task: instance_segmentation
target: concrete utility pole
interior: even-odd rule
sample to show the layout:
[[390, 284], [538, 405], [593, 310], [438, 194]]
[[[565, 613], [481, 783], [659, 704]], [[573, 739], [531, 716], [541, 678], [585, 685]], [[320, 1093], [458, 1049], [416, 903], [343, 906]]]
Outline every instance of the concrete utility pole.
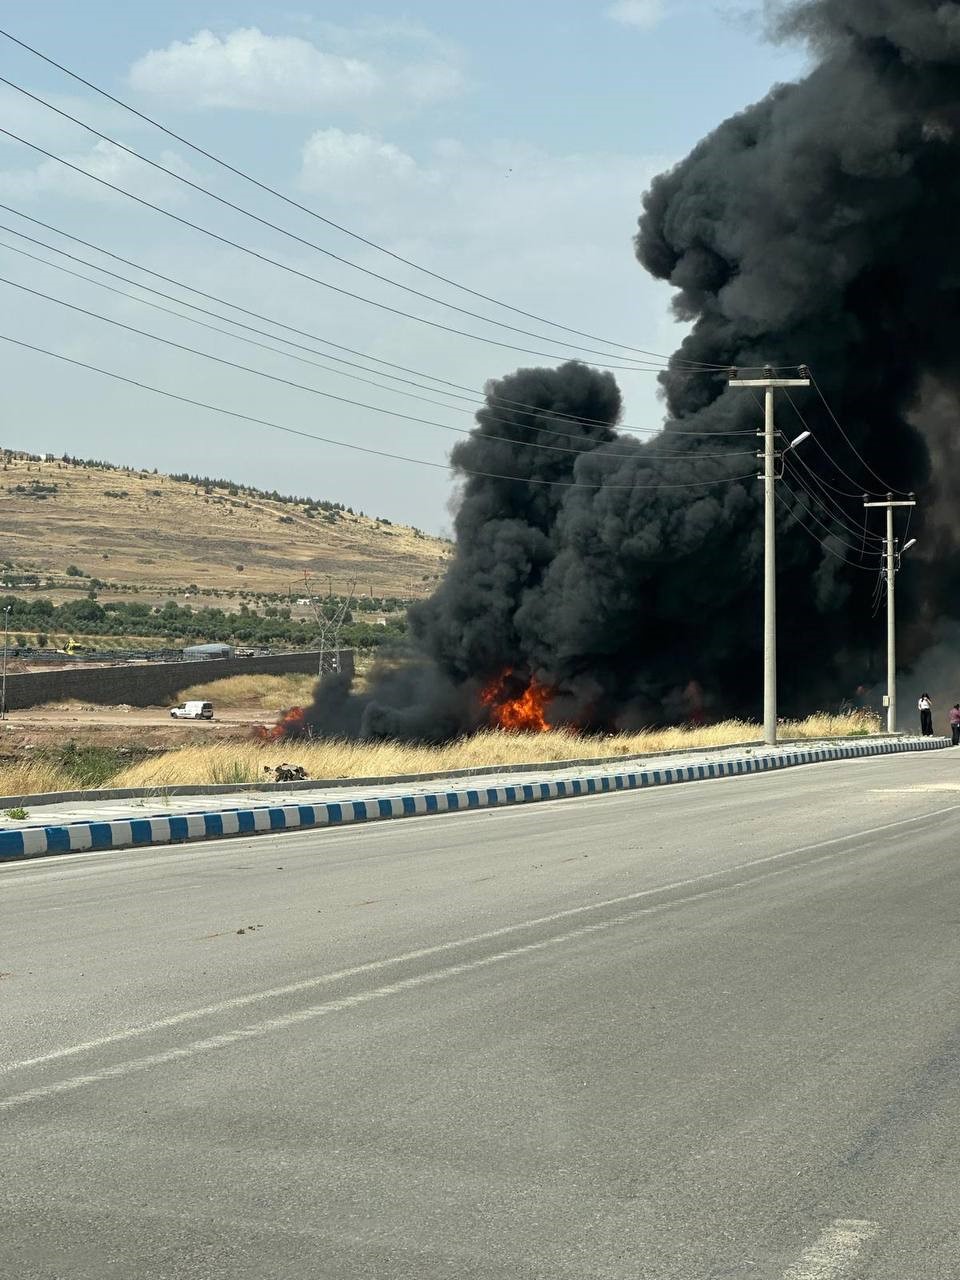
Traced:
[[[775, 461], [774, 390], [778, 388], [809, 387], [810, 377], [776, 378], [772, 369], [766, 366], [762, 379], [736, 377], [734, 370], [728, 384], [733, 387], [763, 389], [765, 393], [763, 430], [764, 446], [763, 454], [764, 466], [762, 477], [764, 484], [764, 619], [763, 642], [763, 699], [764, 743], [772, 745], [777, 742], [777, 652], [776, 629], [776, 550]], [[798, 444], [810, 434], [806, 431], [792, 441], [789, 447]], [[805, 372], [805, 366], [800, 366], [800, 373]]]
[[[885, 501], [864, 501], [864, 508], [884, 508], [886, 512], [886, 535], [884, 542], [886, 565], [887, 609], [887, 733], [896, 733], [897, 714], [896, 691], [895, 581], [898, 560], [897, 543], [893, 535], [893, 516], [894, 508], [902, 507], [911, 508], [917, 504], [912, 496], [907, 500], [894, 500], [889, 492]], [[904, 550], [914, 545], [915, 539], [907, 543]]]
[[0, 719], [6, 719], [6, 675], [8, 642], [9, 618], [12, 606], [4, 606], [4, 633], [2, 667], [2, 676], [0, 676]]

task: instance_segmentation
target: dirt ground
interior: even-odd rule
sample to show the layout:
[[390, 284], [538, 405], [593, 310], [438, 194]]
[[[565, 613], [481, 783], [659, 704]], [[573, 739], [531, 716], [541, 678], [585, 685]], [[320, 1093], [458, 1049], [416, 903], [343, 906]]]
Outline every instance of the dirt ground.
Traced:
[[122, 746], [135, 743], [138, 747], [167, 748], [224, 740], [242, 740], [249, 736], [254, 726], [274, 722], [275, 716], [260, 709], [229, 708], [218, 714], [213, 721], [174, 720], [166, 708], [74, 707], [46, 707], [8, 712], [7, 719], [0, 723], [0, 755], [28, 744], [37, 746], [52, 745], [71, 739], [105, 746]]

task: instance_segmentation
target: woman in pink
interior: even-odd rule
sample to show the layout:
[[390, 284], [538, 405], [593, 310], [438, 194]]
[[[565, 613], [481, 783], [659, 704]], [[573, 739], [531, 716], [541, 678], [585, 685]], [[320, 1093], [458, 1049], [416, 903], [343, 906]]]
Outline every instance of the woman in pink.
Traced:
[[952, 739], [952, 744], [955, 746], [960, 745], [960, 703], [953, 705], [949, 713], [949, 721], [951, 729]]

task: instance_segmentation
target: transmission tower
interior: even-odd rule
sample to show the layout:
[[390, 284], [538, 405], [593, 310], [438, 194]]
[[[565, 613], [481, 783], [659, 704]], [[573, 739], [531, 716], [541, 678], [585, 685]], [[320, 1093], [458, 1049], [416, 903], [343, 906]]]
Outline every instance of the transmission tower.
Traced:
[[328, 577], [328, 594], [323, 599], [312, 585], [309, 575], [305, 573], [304, 580], [307, 594], [316, 623], [319, 640], [318, 678], [330, 673], [339, 673], [341, 669], [341, 634], [356, 592], [357, 580], [351, 582], [346, 596], [334, 598], [332, 578]]

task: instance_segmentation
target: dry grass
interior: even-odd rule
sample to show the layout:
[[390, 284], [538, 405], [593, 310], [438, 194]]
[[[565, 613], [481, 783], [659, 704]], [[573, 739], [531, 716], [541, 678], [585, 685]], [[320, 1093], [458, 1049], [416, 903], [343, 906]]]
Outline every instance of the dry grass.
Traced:
[[30, 758], [15, 762], [0, 762], [0, 796], [30, 795], [69, 789], [73, 786], [64, 771], [51, 761]]
[[879, 715], [872, 711], [860, 710], [841, 714], [817, 713], [798, 721], [786, 721], [780, 726], [783, 738], [814, 739], [848, 736], [865, 736], [883, 733], [884, 726]]
[[191, 686], [177, 695], [177, 701], [197, 700], [212, 701], [215, 709], [243, 707], [276, 712], [309, 702], [318, 678], [312, 675], [261, 675], [251, 674], [228, 677]]
[[[150, 472], [114, 472], [12, 458], [6, 462], [0, 487], [0, 536], [5, 556], [58, 582], [71, 562], [92, 576], [120, 586], [135, 585], [163, 594], [193, 583], [201, 588], [301, 594], [304, 573], [332, 577], [337, 588], [356, 578], [360, 592], [416, 598], [432, 590], [449, 554], [449, 545], [401, 525], [381, 525], [370, 517], [345, 513], [334, 523], [305, 517], [302, 507], [218, 491], [210, 493]], [[57, 492], [42, 502], [15, 489], [36, 482], [57, 485]], [[336, 500], [340, 495], [327, 492], [316, 496]], [[107, 496], [126, 490], [128, 497]]]
[[[736, 720], [701, 728], [682, 727], [600, 737], [583, 737], [560, 731], [531, 735], [488, 731], [438, 747], [416, 746], [396, 742], [354, 743], [335, 740], [261, 744], [254, 741], [228, 742], [181, 747], [120, 769], [99, 785], [156, 788], [177, 784], [212, 783], [233, 784], [262, 781], [264, 767], [285, 760], [303, 765], [313, 778], [342, 778], [426, 773], [479, 766], [550, 762], [582, 757], [647, 756], [657, 752], [722, 746], [759, 739], [758, 725]], [[39, 756], [14, 763], [0, 762], [0, 797], [77, 788], [77, 780], [51, 761]], [[780, 725], [783, 738], [818, 739], [880, 733], [880, 719], [871, 713], [856, 712], [849, 715], [818, 715]], [[204, 686], [187, 692], [201, 698]]]
[[[587, 738], [559, 731], [530, 735], [488, 731], [438, 747], [418, 746], [399, 743], [354, 743], [335, 740], [274, 743], [227, 743], [185, 747], [128, 767], [113, 779], [113, 785], [128, 787], [157, 787], [185, 783], [234, 783], [262, 781], [264, 767], [284, 760], [303, 765], [313, 778], [342, 778], [436, 772], [475, 766], [551, 762], [580, 757], [611, 757], [726, 745], [758, 739], [758, 726], [742, 721], [730, 721], [703, 728], [678, 728]], [[820, 715], [781, 725], [783, 736], [809, 739], [876, 733], [881, 729], [877, 717], [866, 713], [837, 716]]]

